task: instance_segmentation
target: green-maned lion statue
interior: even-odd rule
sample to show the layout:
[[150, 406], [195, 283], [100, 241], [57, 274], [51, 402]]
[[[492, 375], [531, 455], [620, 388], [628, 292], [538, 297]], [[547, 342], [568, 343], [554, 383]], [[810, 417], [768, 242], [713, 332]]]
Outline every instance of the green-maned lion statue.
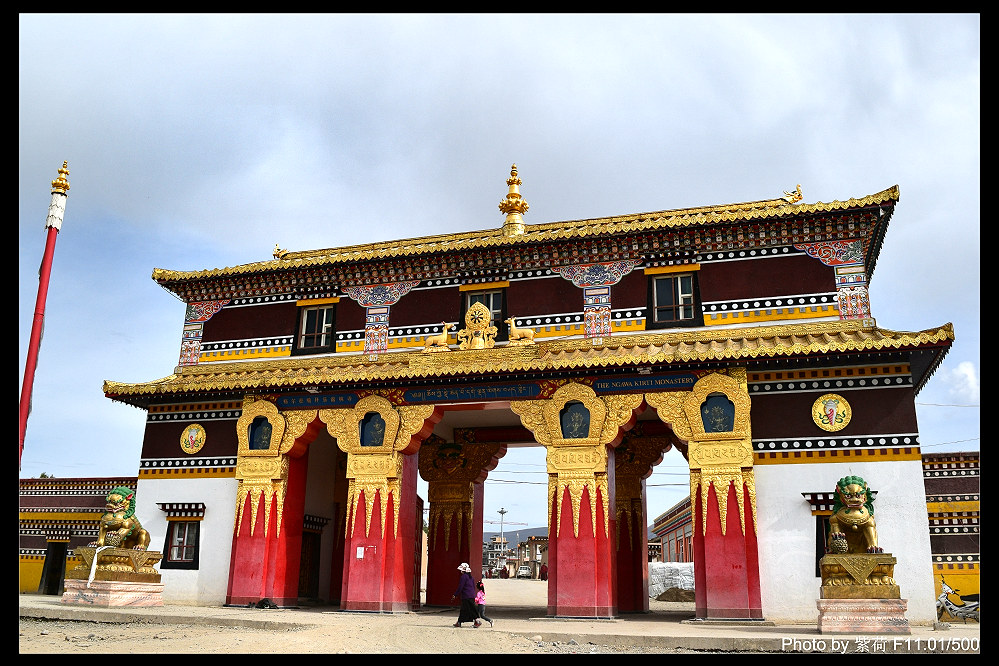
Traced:
[[150, 542], [150, 535], [141, 525], [135, 515], [135, 492], [126, 487], [120, 486], [111, 490], [106, 497], [106, 511], [102, 516], [100, 520], [98, 539], [88, 545], [92, 547], [111, 546], [119, 548], [138, 550], [147, 550]]
[[848, 476], [839, 480], [837, 484], [832, 514], [829, 519], [829, 531], [827, 543], [827, 551], [835, 554], [854, 553], [882, 553], [883, 549], [878, 544], [872, 494], [863, 478], [856, 476]]

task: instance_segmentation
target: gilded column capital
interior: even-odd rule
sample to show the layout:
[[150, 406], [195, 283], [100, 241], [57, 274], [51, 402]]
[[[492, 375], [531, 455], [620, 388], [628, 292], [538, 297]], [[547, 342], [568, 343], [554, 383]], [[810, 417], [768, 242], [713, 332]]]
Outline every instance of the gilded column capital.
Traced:
[[277, 535], [280, 531], [288, 469], [288, 462], [281, 450], [287, 424], [285, 417], [271, 401], [252, 395], [244, 397], [242, 412], [236, 424], [238, 445], [235, 476], [238, 482], [234, 522], [234, 530], [239, 537], [247, 497], [250, 497], [250, 534], [254, 534], [260, 499], [264, 500], [264, 522], [265, 536], [269, 531], [270, 516], [272, 509], [277, 511]]
[[751, 408], [746, 369], [741, 367], [708, 374], [699, 379], [690, 391], [651, 393], [645, 395], [646, 402], [656, 410], [660, 419], [669, 425], [678, 437], [688, 442], [687, 456], [690, 469], [690, 495], [692, 506], [696, 506], [699, 492], [702, 509], [702, 530], [706, 531], [707, 511], [710, 486], [714, 485], [722, 533], [726, 531], [727, 505], [730, 485], [734, 483], [743, 531], [745, 535], [745, 505], [743, 487], [749, 493], [755, 530], [757, 526], [751, 430]]
[[437, 522], [444, 521], [445, 549], [449, 549], [450, 524], [454, 520], [458, 521], [459, 549], [462, 537], [467, 531], [466, 539], [471, 540], [472, 520], [474, 505], [474, 493], [473, 484], [484, 479], [487, 471], [495, 467], [496, 461], [505, 451], [505, 445], [498, 443], [472, 445], [446, 441], [436, 436], [430, 436], [422, 445], [419, 452], [419, 471], [422, 478], [427, 481], [430, 506], [428, 539], [431, 544], [437, 543]]
[[[569, 491], [572, 507], [574, 535], [578, 537], [580, 504], [583, 490], [588, 492], [593, 526], [597, 526], [596, 503], [599, 496], [604, 510], [604, 530], [606, 535], [609, 530], [609, 503], [610, 491], [607, 480], [608, 445], [616, 444], [621, 436], [621, 429], [630, 427], [643, 400], [642, 394], [598, 396], [592, 388], [583, 384], [570, 382], [557, 389], [549, 400], [512, 401], [511, 408], [521, 419], [524, 426], [532, 431], [536, 440], [547, 447], [547, 465], [549, 476], [549, 512], [555, 506], [556, 518], [561, 515], [561, 505], [565, 490]], [[561, 522], [557, 520], [557, 533]]]
[[[387, 507], [389, 496], [395, 497], [397, 508], [400, 497], [403, 456], [414, 452], [429, 420], [433, 420], [437, 410], [434, 405], [395, 407], [383, 396], [370, 395], [361, 399], [351, 408], [327, 409], [318, 410], [318, 415], [341, 450], [348, 454], [347, 468], [348, 488], [349, 522], [352, 532], [358, 500], [364, 495], [365, 533], [370, 532], [375, 494], [381, 495], [381, 523], [384, 535], [387, 524]], [[398, 534], [399, 514], [397, 509], [394, 517], [394, 533]]]

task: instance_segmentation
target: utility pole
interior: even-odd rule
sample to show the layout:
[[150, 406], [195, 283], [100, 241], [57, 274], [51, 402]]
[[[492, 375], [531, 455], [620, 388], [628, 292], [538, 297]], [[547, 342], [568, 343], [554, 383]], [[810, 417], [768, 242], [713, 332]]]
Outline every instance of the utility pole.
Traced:
[[506, 567], [506, 546], [504, 538], [503, 525], [503, 521], [505, 514], [509, 512], [502, 507], [498, 512], [501, 517], [500, 525], [501, 525], [500, 541], [501, 551], [501, 558], [503, 562], [503, 566]]
[[67, 196], [70, 186], [66, 177], [69, 173], [68, 162], [64, 161], [62, 168], [58, 170], [59, 177], [51, 183], [51, 198], [45, 225], [47, 232], [46, 244], [39, 272], [39, 284], [28, 349], [19, 407], [19, 470], [20, 470], [25, 438], [27, 419], [30, 412], [33, 381], [43, 329], [44, 313], [52, 262], [57, 234], [60, 230], [65, 211]]

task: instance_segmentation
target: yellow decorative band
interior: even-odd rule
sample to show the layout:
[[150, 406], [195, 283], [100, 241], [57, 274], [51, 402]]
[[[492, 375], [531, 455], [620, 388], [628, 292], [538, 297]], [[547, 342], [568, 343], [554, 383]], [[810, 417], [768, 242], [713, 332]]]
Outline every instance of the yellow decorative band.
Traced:
[[178, 478], [182, 477], [187, 478], [193, 477], [204, 478], [235, 478], [235, 466], [230, 467], [208, 468], [167, 468], [147, 469], [139, 470], [138, 474], [138, 478], [149, 479]]
[[791, 319], [797, 319], [839, 316], [839, 309], [837, 305], [815, 305], [765, 309], [748, 311], [722, 312], [705, 313], [704, 320], [704, 326], [710, 326], [738, 323], [747, 321], [781, 321]]
[[339, 302], [340, 298], [338, 297], [330, 297], [328, 298], [306, 299], [301, 299], [296, 301], [296, 306], [302, 307], [303, 306], [312, 306], [328, 304], [335, 304]]
[[843, 462], [847, 459], [868, 458], [871, 462], [921, 460], [922, 456], [918, 446], [902, 447], [867, 449], [822, 450], [802, 451], [754, 452], [754, 461], [756, 465], [775, 464], [792, 464], [803, 463], [807, 464]]
[[647, 275], [700, 271], [700, 264], [683, 264], [678, 265], [654, 267], [644, 268], [644, 274]]
[[483, 283], [465, 284], [459, 286], [459, 291], [473, 291], [504, 288], [509, 287], [509, 281], [494, 281], [496, 282]]

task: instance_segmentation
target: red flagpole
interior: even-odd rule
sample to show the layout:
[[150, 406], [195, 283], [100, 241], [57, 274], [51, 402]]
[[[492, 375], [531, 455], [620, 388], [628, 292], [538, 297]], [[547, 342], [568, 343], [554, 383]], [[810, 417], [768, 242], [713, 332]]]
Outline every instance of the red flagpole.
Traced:
[[21, 464], [28, 416], [30, 412], [33, 381], [43, 329], [44, 312], [56, 239], [63, 220], [68, 190], [70, 186], [65, 177], [69, 174], [68, 163], [64, 162], [63, 167], [58, 170], [59, 176], [52, 184], [52, 195], [46, 220], [47, 238], [41, 266], [39, 272], [39, 285], [33, 318], [19, 407], [19, 471]]

